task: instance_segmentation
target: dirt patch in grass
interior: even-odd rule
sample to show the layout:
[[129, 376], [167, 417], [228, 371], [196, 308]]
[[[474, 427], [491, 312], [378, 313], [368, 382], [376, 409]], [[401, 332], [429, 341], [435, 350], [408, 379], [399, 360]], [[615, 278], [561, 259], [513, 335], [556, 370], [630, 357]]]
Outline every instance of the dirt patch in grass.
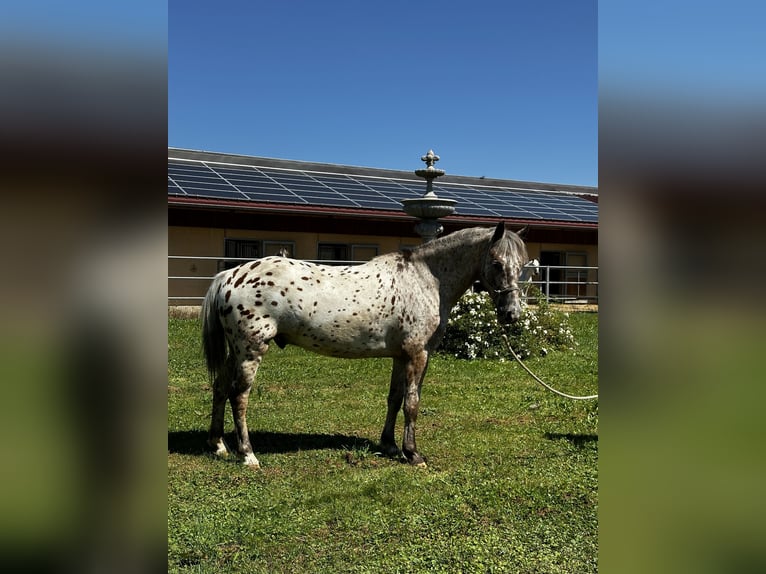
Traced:
[[168, 316], [172, 318], [191, 318], [193, 319], [200, 317], [201, 306], [168, 306]]
[[571, 312], [598, 312], [598, 304], [573, 303], [569, 304], [556, 303], [549, 306], [558, 311], [573, 313]]

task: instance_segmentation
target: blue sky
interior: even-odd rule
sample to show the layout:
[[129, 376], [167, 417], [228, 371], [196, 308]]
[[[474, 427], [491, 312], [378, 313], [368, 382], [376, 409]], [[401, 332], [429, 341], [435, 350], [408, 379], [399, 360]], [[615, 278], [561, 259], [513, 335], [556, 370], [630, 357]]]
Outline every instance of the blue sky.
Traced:
[[177, 147], [280, 158], [408, 170], [420, 168], [420, 157], [431, 147], [442, 159], [437, 166], [453, 174], [597, 186], [597, 2], [580, 0], [441, 2], [436, 3], [333, 1], [223, 1], [171, 0], [168, 5], [168, 145]]
[[602, 90], [623, 92], [634, 100], [684, 101], [686, 105], [720, 106], [755, 105], [762, 109], [766, 90], [766, 35], [763, 30], [766, 20], [766, 4], [753, 0], [731, 0], [725, 3], [703, 0], [637, 2], [626, 0], [609, 0], [599, 3], [599, 72]]

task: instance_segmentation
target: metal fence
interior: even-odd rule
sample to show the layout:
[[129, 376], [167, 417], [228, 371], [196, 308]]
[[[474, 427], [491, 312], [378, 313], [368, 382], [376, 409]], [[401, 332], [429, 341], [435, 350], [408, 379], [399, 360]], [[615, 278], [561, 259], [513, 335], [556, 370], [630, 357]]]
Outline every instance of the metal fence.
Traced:
[[598, 304], [598, 267], [592, 266], [569, 266], [538, 265], [527, 268], [528, 278], [522, 283], [535, 285], [550, 302], [570, 303], [579, 303]]
[[[240, 258], [213, 256], [168, 256], [168, 306], [200, 305], [213, 278], [219, 271], [246, 262]], [[580, 304], [598, 304], [598, 267], [588, 266], [540, 266], [527, 268], [528, 278], [523, 281], [523, 285], [535, 285], [550, 302]], [[359, 265], [365, 261], [346, 261], [310, 260], [310, 262], [328, 265]], [[525, 290], [529, 296], [529, 290]]]

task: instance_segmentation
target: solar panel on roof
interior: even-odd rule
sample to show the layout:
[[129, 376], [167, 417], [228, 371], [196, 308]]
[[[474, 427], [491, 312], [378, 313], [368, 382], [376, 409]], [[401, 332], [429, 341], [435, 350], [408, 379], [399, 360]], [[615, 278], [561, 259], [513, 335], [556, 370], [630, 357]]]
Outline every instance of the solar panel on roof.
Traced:
[[338, 190], [345, 190], [363, 192], [367, 192], [371, 191], [370, 188], [358, 183], [353, 182], [331, 183], [322, 182], [330, 188]]
[[336, 183], [360, 183], [356, 179], [348, 175], [342, 174], [321, 174], [317, 173], [312, 176], [318, 180]]
[[372, 209], [379, 209], [383, 210], [396, 211], [400, 208], [401, 204], [392, 202], [378, 201], [361, 201], [357, 203], [359, 203], [361, 207]]
[[393, 181], [385, 181], [376, 179], [371, 181], [366, 184], [374, 189], [385, 190], [390, 190], [403, 191], [408, 190], [404, 186], [397, 182]]
[[290, 190], [299, 195], [308, 194], [331, 195], [335, 195], [335, 192], [327, 187], [316, 184], [316, 185], [303, 184], [301, 185], [293, 185], [289, 186]]
[[265, 177], [263, 178], [251, 178], [247, 179], [241, 178], [229, 178], [229, 181], [234, 185], [239, 187], [248, 186], [254, 186], [265, 187], [278, 190], [285, 190], [285, 187]]
[[283, 198], [283, 200], [287, 198], [295, 199], [297, 197], [283, 189], [265, 186], [258, 186], [254, 185], [252, 186], [238, 186], [238, 189], [247, 195], [252, 194], [267, 194]]
[[317, 181], [307, 178], [287, 177], [279, 175], [267, 174], [270, 178], [279, 183], [288, 187], [304, 185], [320, 185]]
[[376, 189], [382, 196], [387, 198], [394, 202], [399, 203], [404, 199], [413, 198], [413, 194], [402, 190], [402, 191]]
[[265, 181], [274, 182], [271, 179], [254, 171], [248, 172], [233, 170], [217, 170], [218, 173], [224, 178], [230, 181], [241, 181], [245, 182], [250, 181]]
[[206, 167], [201, 165], [194, 165], [176, 164], [168, 166], [168, 172], [169, 176], [193, 176], [206, 175], [210, 177], [215, 176], [214, 172]]
[[250, 166], [222, 165], [210, 164], [206, 166], [215, 171], [221, 173], [237, 173], [248, 174], [257, 172], [257, 168]]
[[459, 215], [467, 215], [486, 216], [497, 217], [499, 214], [485, 208], [475, 205], [461, 205], [456, 207], [455, 213]]
[[177, 186], [181, 187], [188, 195], [195, 195], [215, 198], [238, 199], [243, 199], [244, 197], [237, 189], [224, 181], [201, 177], [181, 176], [173, 180]]
[[384, 198], [384, 195], [375, 190], [343, 190], [344, 195], [348, 197], [355, 198]]
[[235, 182], [237, 188], [243, 192], [258, 191], [268, 191], [272, 193], [280, 193], [288, 195], [292, 194], [283, 187], [273, 183], [267, 182], [248, 182], [244, 183], [240, 182]]
[[352, 203], [352, 200], [339, 194], [328, 191], [327, 193], [323, 193], [318, 191], [307, 192], [300, 193], [300, 197], [305, 199], [311, 203], [310, 199], [311, 200], [320, 201], [326, 199], [333, 201], [342, 200], [348, 203]]
[[340, 196], [335, 197], [328, 197], [318, 198], [313, 201], [308, 202], [317, 205], [324, 205], [344, 207], [359, 207], [359, 205], [352, 201], [347, 199]]
[[[401, 210], [401, 201], [422, 196], [425, 191], [425, 182], [361, 175], [334, 174], [241, 165], [220, 164], [195, 160], [185, 161], [168, 158], [168, 194], [275, 203], [336, 206], [397, 211]], [[598, 204], [573, 194], [563, 192], [530, 190], [516, 187], [471, 186], [453, 183], [435, 183], [433, 187], [439, 197], [457, 200], [456, 213], [464, 215], [588, 222], [598, 222]]]
[[296, 204], [303, 204], [307, 203], [294, 198], [291, 200], [282, 195], [263, 193], [248, 193], [246, 194], [250, 200], [262, 203]]

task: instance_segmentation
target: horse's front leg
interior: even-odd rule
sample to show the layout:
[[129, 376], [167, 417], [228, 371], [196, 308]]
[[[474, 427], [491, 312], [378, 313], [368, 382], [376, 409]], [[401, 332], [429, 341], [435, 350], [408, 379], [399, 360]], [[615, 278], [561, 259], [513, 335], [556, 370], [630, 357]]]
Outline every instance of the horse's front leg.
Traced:
[[417, 419], [422, 382], [427, 369], [429, 356], [427, 351], [423, 350], [411, 358], [406, 364], [405, 371], [406, 381], [404, 399], [404, 412], [405, 422], [402, 452], [410, 464], [420, 467], [426, 467], [425, 459], [417, 452], [415, 437], [415, 425]]
[[381, 436], [381, 448], [384, 454], [391, 457], [398, 457], [401, 453], [396, 443], [395, 434], [395, 426], [398, 412], [402, 405], [406, 383], [406, 370], [407, 360], [396, 358], [393, 361], [393, 367], [391, 377], [390, 388], [387, 403], [387, 413], [384, 427]]

